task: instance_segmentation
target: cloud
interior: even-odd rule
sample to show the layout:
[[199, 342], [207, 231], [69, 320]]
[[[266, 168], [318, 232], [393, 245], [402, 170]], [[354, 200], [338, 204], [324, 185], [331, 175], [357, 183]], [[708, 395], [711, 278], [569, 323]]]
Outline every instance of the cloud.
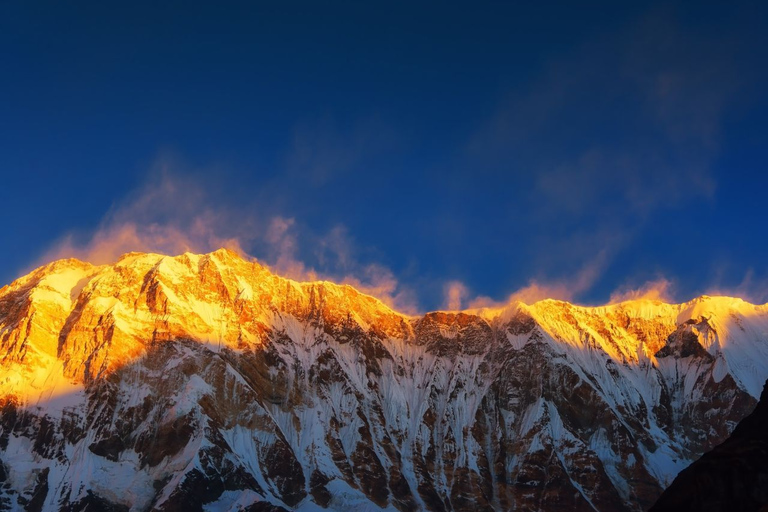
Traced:
[[602, 272], [638, 238], [664, 223], [664, 216], [703, 203], [712, 204], [718, 189], [715, 167], [720, 151], [724, 118], [738, 100], [741, 87], [732, 40], [720, 33], [701, 33], [679, 23], [671, 10], [651, 10], [642, 18], [608, 32], [600, 32], [543, 63], [537, 77], [513, 87], [476, 130], [465, 147], [469, 179], [495, 183], [510, 196], [500, 198], [509, 204], [508, 230], [517, 229], [528, 275], [538, 276], [519, 291], [529, 300], [543, 292], [576, 299], [590, 289], [576, 285], [569, 276], [592, 261], [597, 251], [605, 249], [604, 261], [595, 271]]
[[663, 277], [661, 277], [655, 280], [649, 281], [638, 288], [632, 288], [628, 286], [621, 287], [611, 294], [609, 303], [614, 304], [627, 301], [636, 300], [653, 300], [667, 302], [675, 302], [675, 298], [673, 294], [674, 286], [673, 282]]
[[[579, 296], [593, 287], [601, 275], [608, 260], [608, 251], [599, 251], [595, 257], [582, 267], [570, 277], [557, 280], [540, 280], [532, 279], [524, 286], [511, 293], [505, 300], [498, 301], [486, 296], [478, 296], [471, 299], [466, 302], [469, 309], [502, 307], [517, 302], [522, 302], [529, 305], [541, 300], [552, 299], [572, 302], [577, 300]], [[448, 284], [455, 286], [460, 293], [463, 300], [468, 294], [467, 286], [455, 281]], [[452, 289], [449, 285], [448, 290]]]
[[[360, 255], [362, 251], [344, 225], [336, 224], [324, 232], [316, 232], [293, 217], [263, 214], [219, 201], [206, 182], [193, 174], [183, 175], [173, 172], [169, 166], [161, 165], [152, 173], [144, 185], [111, 208], [93, 233], [70, 233], [58, 241], [42, 258], [43, 262], [69, 257], [75, 257], [98, 264], [113, 262], [124, 253], [134, 251], [176, 254], [189, 251], [203, 254], [224, 246], [244, 255], [253, 255], [279, 275], [301, 281], [327, 280], [352, 286], [364, 293], [378, 298], [394, 309], [407, 314], [418, 314], [421, 310], [416, 289], [400, 280], [388, 266]], [[518, 301], [530, 304], [545, 299], [577, 301], [595, 286], [627, 239], [609, 229], [588, 235], [576, 233], [558, 240], [556, 245], [550, 245], [552, 257], [541, 256], [542, 265], [556, 266], [563, 253], [573, 260], [562, 277], [552, 278], [543, 273], [500, 301], [486, 296], [473, 296], [468, 285], [458, 280], [451, 280], [442, 285], [444, 309], [455, 311], [464, 308], [500, 307]], [[610, 303], [638, 299], [673, 300], [673, 283], [665, 278], [658, 278], [639, 287], [623, 286], [611, 293]], [[707, 293], [739, 296], [755, 302], [765, 300], [768, 280], [757, 278], [750, 268], [735, 288], [711, 287]]]
[[47, 261], [68, 257], [74, 257], [96, 264], [112, 263], [123, 254], [131, 251], [179, 254], [187, 251], [198, 252], [208, 252], [223, 246], [243, 254], [243, 245], [251, 241], [256, 234], [256, 218], [252, 216], [241, 216], [234, 208], [215, 208], [208, 204], [204, 186], [192, 177], [184, 178], [169, 171], [166, 164], [158, 164], [144, 185], [111, 208], [93, 233], [72, 232], [64, 236], [43, 255], [41, 261]]
[[756, 273], [753, 268], [748, 268], [740, 282], [734, 286], [725, 286], [721, 284], [713, 285], [706, 290], [705, 294], [712, 296], [723, 296], [738, 297], [754, 304], [763, 304], [768, 302], [768, 277], [764, 276], [760, 277]]
[[539, 196], [545, 200], [542, 204], [547, 213], [574, 215], [587, 218], [593, 215], [597, 206], [600, 213], [627, 218], [644, 218], [654, 211], [667, 207], [673, 207], [685, 200], [693, 198], [711, 198], [715, 192], [716, 184], [713, 174], [705, 163], [701, 161], [702, 155], [689, 158], [682, 152], [670, 160], [654, 151], [653, 144], [640, 144], [631, 150], [595, 146], [584, 149], [581, 153], [542, 171], [538, 174], [535, 189]]
[[384, 153], [394, 151], [400, 144], [400, 136], [378, 117], [364, 117], [350, 126], [340, 126], [331, 116], [310, 122], [301, 123], [295, 127], [291, 150], [286, 159], [287, 174], [291, 176], [300, 176], [310, 185], [315, 187], [325, 185], [380, 157]]
[[449, 282], [444, 285], [444, 309], [451, 311], [457, 311], [462, 309], [462, 303], [466, 300], [469, 290], [462, 282], [454, 280]]
[[[242, 254], [244, 252], [236, 238], [228, 239], [219, 238], [214, 235], [196, 234], [182, 231], [175, 227], [152, 224], [146, 226], [131, 222], [128, 222], [97, 231], [89, 242], [84, 245], [77, 244], [73, 235], [67, 235], [41, 259], [47, 261], [69, 257], [73, 257], [97, 264], [111, 263], [127, 252], [156, 252], [166, 254], [177, 254], [189, 251], [198, 252], [207, 252], [211, 246], [225, 247]], [[207, 227], [196, 221], [196, 227], [208, 231]], [[205, 241], [200, 241], [196, 236], [203, 236]]]
[[421, 312], [415, 291], [411, 288], [399, 282], [390, 269], [378, 264], [370, 264], [363, 267], [361, 273], [362, 279], [349, 275], [343, 277], [340, 283], [350, 285], [364, 293], [374, 296], [395, 310], [408, 315], [416, 315]]
[[496, 308], [503, 307], [516, 302], [521, 302], [529, 305], [542, 300], [549, 299], [568, 301], [572, 301], [574, 297], [574, 293], [569, 287], [569, 283], [543, 283], [531, 280], [527, 285], [515, 291], [502, 301], [496, 301], [486, 296], [479, 296], [469, 301], [468, 305], [469, 309], [486, 308]]
[[[374, 262], [361, 262], [356, 256], [356, 246], [343, 226], [335, 226], [326, 233], [319, 235], [299, 226], [294, 219], [277, 216], [271, 219], [264, 240], [266, 244], [266, 260], [277, 274], [299, 281], [327, 280], [352, 286], [362, 292], [377, 298], [392, 308], [406, 314], [415, 314], [419, 311], [415, 292], [398, 281], [392, 271], [385, 266]], [[306, 254], [308, 260], [314, 260], [318, 265], [319, 270], [306, 263], [300, 254]], [[302, 250], [302, 246], [315, 248], [309, 251]]]
[[[619, 288], [610, 295], [610, 304], [631, 300], [657, 300], [670, 303], [689, 300], [694, 296], [682, 297], [677, 297], [677, 285], [675, 281], [663, 277], [649, 281], [638, 287], [624, 286]], [[703, 295], [736, 297], [755, 304], [762, 304], [768, 302], [768, 277], [758, 277], [753, 269], [749, 268], [745, 272], [740, 282], [732, 286], [717, 284], [704, 287]]]
[[407, 314], [415, 314], [418, 310], [416, 295], [411, 289], [401, 284], [390, 269], [380, 263], [361, 260], [358, 256], [358, 248], [344, 226], [336, 225], [325, 233], [316, 233], [292, 217], [265, 214], [253, 209], [238, 207], [217, 196], [208, 180], [195, 173], [181, 174], [172, 170], [175, 165], [163, 160], [154, 168], [145, 184], [112, 207], [92, 233], [68, 233], [57, 242], [40, 258], [38, 265], [57, 259], [73, 257], [96, 264], [110, 264], [127, 252], [152, 252], [173, 255], [185, 252], [206, 253], [225, 247], [241, 254], [255, 256], [279, 275], [301, 281], [327, 280], [353, 286], [362, 292], [376, 297], [391, 307]]
[[294, 231], [295, 222], [294, 218], [287, 218], [276, 216], [270, 220], [264, 239], [267, 247], [267, 252], [265, 257], [273, 271], [282, 276], [301, 281], [311, 281], [318, 279], [317, 273], [313, 270], [308, 268], [297, 256], [299, 246], [297, 236]]
[[[448, 309], [518, 300], [531, 303], [544, 298], [580, 300], [594, 288], [618, 254], [630, 247], [633, 238], [654, 224], [653, 216], [714, 197], [718, 185], [711, 168], [719, 152], [722, 119], [739, 91], [732, 50], [716, 37], [703, 38], [675, 24], [669, 12], [654, 12], [633, 27], [621, 26], [544, 63], [538, 78], [511, 91], [470, 138], [466, 150], [467, 166], [454, 166], [415, 194], [428, 210], [422, 231], [446, 254], [445, 246], [463, 249], [474, 235], [503, 240], [500, 249], [521, 255], [516, 284], [526, 283], [504, 301], [472, 296], [468, 286], [456, 280], [444, 285], [441, 277], [420, 279]], [[297, 125], [286, 154], [276, 157], [281, 170], [259, 184], [247, 206], [216, 191], [211, 180], [175, 171], [174, 162], [162, 161], [146, 185], [115, 205], [92, 233], [74, 232], [63, 237], [42, 259], [74, 256], [98, 263], [111, 262], [127, 251], [206, 252], [224, 246], [259, 257], [278, 273], [301, 280], [326, 279], [351, 284], [401, 310], [418, 311], [417, 294], [349, 234], [344, 224], [354, 225], [353, 218], [378, 199], [378, 182], [397, 181], [406, 189], [423, 186], [420, 180], [409, 180], [411, 169], [392, 180], [391, 158], [409, 139], [402, 129], [393, 130], [375, 116], [345, 124], [330, 117]], [[477, 201], [471, 194], [482, 194], [485, 229], [476, 229]], [[308, 226], [314, 217], [326, 217], [335, 208], [333, 226]], [[445, 201], [429, 201], [447, 190]]]

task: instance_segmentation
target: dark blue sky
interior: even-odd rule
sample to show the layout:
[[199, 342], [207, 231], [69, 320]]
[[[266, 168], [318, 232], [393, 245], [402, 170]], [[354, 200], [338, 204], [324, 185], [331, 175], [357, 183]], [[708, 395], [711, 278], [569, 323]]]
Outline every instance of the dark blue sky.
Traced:
[[284, 271], [315, 269], [320, 275], [358, 280], [407, 297], [421, 310], [441, 307], [448, 282], [462, 282], [464, 302], [478, 294], [498, 301], [533, 282], [562, 291], [580, 303], [605, 303], [615, 290], [642, 286], [647, 281], [668, 279], [677, 300], [717, 289], [768, 301], [768, 241], [765, 210], [768, 197], [768, 6], [763, 2], [461, 3], [199, 3], [121, 3], [4, 2], [0, 8], [0, 160], [4, 221], [0, 236], [0, 280], [5, 284], [50, 255], [91, 255], [118, 236], [117, 247], [176, 251], [180, 235], [192, 250], [207, 250], [232, 237], [248, 252]]

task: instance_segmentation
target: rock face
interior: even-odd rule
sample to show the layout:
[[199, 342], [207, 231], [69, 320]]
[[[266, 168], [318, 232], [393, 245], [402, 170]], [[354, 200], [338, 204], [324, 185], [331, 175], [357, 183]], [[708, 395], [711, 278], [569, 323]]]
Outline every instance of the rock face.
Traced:
[[710, 511], [714, 512], [735, 510], [746, 511], [764, 510], [768, 505], [768, 381], [763, 390], [759, 403], [753, 412], [739, 423], [729, 438], [682, 471], [650, 510], [655, 512], [672, 511]]
[[0, 509], [21, 510], [446, 510], [647, 510], [682, 468], [727, 438], [739, 420], [752, 411], [768, 373], [768, 308], [725, 297], [703, 297], [681, 305], [641, 300], [590, 309], [552, 300], [488, 310], [429, 313], [420, 317], [405, 316], [350, 287], [325, 282], [299, 283], [273, 275], [263, 266], [223, 250], [206, 255], [128, 254], [114, 265], [97, 267], [75, 260], [58, 261], [34, 271], [0, 291]]

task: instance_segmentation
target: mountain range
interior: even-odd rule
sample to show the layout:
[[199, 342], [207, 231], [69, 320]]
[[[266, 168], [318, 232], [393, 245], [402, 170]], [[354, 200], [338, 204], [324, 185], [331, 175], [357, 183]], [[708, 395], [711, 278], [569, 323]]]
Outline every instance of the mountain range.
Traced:
[[89, 511], [474, 510], [647, 510], [684, 467], [727, 439], [737, 424], [755, 408], [768, 373], [768, 305], [754, 305], [737, 298], [703, 296], [679, 305], [642, 299], [589, 308], [555, 300], [509, 303], [505, 307], [405, 315], [349, 286], [324, 281], [301, 283], [278, 276], [258, 262], [223, 249], [204, 255], [127, 254], [114, 264], [97, 266], [73, 259], [50, 262], [0, 290], [0, 509]]

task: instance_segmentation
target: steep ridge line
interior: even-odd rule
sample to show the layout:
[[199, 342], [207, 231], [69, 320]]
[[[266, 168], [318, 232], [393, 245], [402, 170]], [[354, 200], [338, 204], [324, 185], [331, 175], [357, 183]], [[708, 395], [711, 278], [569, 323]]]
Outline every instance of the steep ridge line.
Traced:
[[[67, 259], [41, 267], [0, 290], [0, 376], [3, 410], [0, 423], [0, 500], [10, 508], [79, 509], [83, 507], [126, 507], [131, 510], [222, 509], [301, 509], [496, 510], [509, 509], [639, 510], [649, 507], [682, 467], [721, 441], [754, 406], [768, 372], [768, 308], [725, 297], [702, 297], [680, 305], [641, 300], [591, 308], [550, 300], [489, 310], [403, 315], [351, 287], [325, 282], [300, 283], [276, 276], [257, 263], [222, 249], [207, 255], [126, 254], [114, 265], [95, 266]], [[110, 484], [116, 477], [131, 484], [125, 489]]]

